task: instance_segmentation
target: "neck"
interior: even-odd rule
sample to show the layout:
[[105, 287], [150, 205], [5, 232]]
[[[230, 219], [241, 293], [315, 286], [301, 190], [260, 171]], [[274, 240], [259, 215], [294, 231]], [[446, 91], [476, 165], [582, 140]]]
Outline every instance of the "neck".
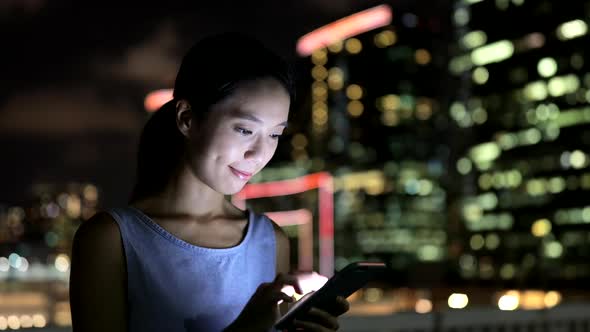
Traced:
[[164, 218], [187, 217], [202, 219], [208, 219], [235, 213], [238, 209], [228, 202], [224, 195], [216, 191], [195, 177], [186, 164], [181, 167], [179, 173], [170, 180], [164, 190], [158, 194], [138, 201], [133, 203], [134, 206], [153, 216]]

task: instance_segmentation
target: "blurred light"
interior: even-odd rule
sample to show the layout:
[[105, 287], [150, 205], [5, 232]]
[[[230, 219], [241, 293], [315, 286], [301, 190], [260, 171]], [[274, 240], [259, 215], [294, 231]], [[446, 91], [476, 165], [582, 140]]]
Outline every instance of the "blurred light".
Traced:
[[486, 248], [490, 250], [494, 250], [497, 249], [500, 243], [500, 239], [498, 235], [494, 233], [491, 233], [487, 235], [485, 241]]
[[327, 47], [330, 52], [334, 53], [338, 53], [342, 51], [344, 42], [340, 41], [335, 41], [335, 42], [331, 44]]
[[498, 301], [498, 306], [500, 310], [507, 311], [512, 311], [517, 309], [519, 305], [519, 296], [518, 292], [507, 292], [506, 294], [502, 295]]
[[33, 322], [33, 326], [37, 328], [41, 328], [45, 327], [47, 323], [46, 320], [45, 316], [41, 314], [36, 314], [32, 316]]
[[546, 83], [542, 81], [535, 81], [537, 82], [532, 82], [527, 84], [524, 88], [524, 94], [527, 99], [532, 100], [541, 100], [546, 99], [548, 94], [547, 87]]
[[484, 247], [485, 241], [484, 237], [480, 234], [476, 234], [472, 236], [471, 235], [470, 243], [470, 247], [474, 250], [479, 250], [483, 248]]
[[490, 63], [499, 62], [509, 58], [513, 55], [514, 49], [513, 43], [507, 40], [502, 40], [478, 48], [472, 51], [471, 56], [472, 62], [476, 65], [482, 66]]
[[465, 71], [470, 69], [473, 65], [471, 58], [469, 54], [465, 54], [465, 55], [458, 56], [451, 59], [449, 63], [449, 69], [452, 73], [456, 74], [460, 74]]
[[299, 133], [294, 135], [291, 141], [293, 148], [298, 149], [303, 149], [307, 146], [308, 142], [307, 138], [303, 134]]
[[464, 3], [469, 4], [473, 4], [484, 1], [482, 0], [463, 0]]
[[56, 257], [55, 262], [55, 268], [59, 271], [64, 273], [68, 271], [70, 267], [70, 261], [68, 256], [64, 254], [60, 254]]
[[470, 149], [469, 154], [470, 158], [477, 163], [478, 162], [483, 162], [492, 161], [499, 157], [501, 153], [501, 151], [498, 144], [494, 142], [488, 142], [486, 143], [482, 143], [475, 146]]
[[500, 271], [500, 275], [502, 279], [506, 279], [505, 280], [514, 278], [515, 274], [516, 274], [516, 270], [513, 264], [505, 264], [501, 267]]
[[562, 24], [558, 26], [557, 31], [557, 35], [558, 39], [563, 40], [571, 39], [579, 37], [585, 35], [587, 32], [587, 26], [585, 22], [579, 19], [575, 19], [577, 20], [570, 21]]
[[312, 85], [312, 93], [314, 98], [323, 99], [325, 99], [327, 95], [328, 91], [328, 89], [327, 84], [323, 81], [322, 80], [318, 81], [316, 79]]
[[343, 70], [337, 67], [332, 67], [328, 72], [328, 84], [329, 88], [333, 90], [337, 90], [342, 89], [344, 82], [344, 75]]
[[456, 26], [462, 26], [466, 25], [469, 21], [470, 17], [469, 11], [466, 8], [460, 7], [455, 10], [453, 17], [454, 21], [454, 22]]
[[536, 221], [532, 224], [531, 230], [532, 234], [537, 237], [543, 237], [550, 233], [552, 228], [551, 223], [548, 219], [540, 219]]
[[399, 117], [394, 111], [388, 110], [384, 112], [383, 111], [381, 118], [383, 124], [387, 126], [394, 126], [398, 124], [399, 122]]
[[356, 38], [351, 38], [347, 40], [346, 41], [344, 45], [345, 49], [351, 54], [357, 54], [361, 52], [362, 50], [362, 43]]
[[367, 288], [364, 292], [364, 296], [366, 301], [372, 303], [377, 302], [381, 300], [383, 296], [383, 292], [384, 291], [379, 288]]
[[423, 261], [437, 261], [442, 259], [443, 257], [443, 251], [441, 247], [434, 245], [428, 244], [422, 246], [418, 248], [417, 252], [417, 256], [418, 260]]
[[381, 5], [359, 12], [324, 26], [309, 33], [300, 38], [297, 43], [297, 52], [302, 56], [308, 56], [315, 50], [319, 48], [325, 47], [337, 41], [344, 40], [356, 35], [387, 25], [391, 23], [392, 14], [390, 7], [386, 5]]
[[318, 66], [324, 66], [327, 61], [327, 53], [325, 49], [326, 48], [319, 48], [312, 53], [311, 56], [312, 63]]
[[552, 58], [547, 57], [542, 59], [538, 62], [537, 69], [539, 74], [544, 77], [549, 77], [554, 75], [557, 71], [557, 65], [556, 61]]
[[0, 257], [0, 272], [5, 272], [9, 271], [10, 267], [10, 265], [9, 260], [5, 257]]
[[363, 95], [363, 91], [361, 87], [359, 85], [355, 84], [350, 84], [346, 89], [346, 94], [348, 98], [352, 100], [356, 100], [361, 99]]
[[417, 49], [415, 52], [415, 62], [421, 65], [425, 65], [431, 62], [431, 54], [425, 49]]
[[545, 245], [544, 249], [544, 253], [546, 257], [553, 258], [558, 258], [562, 255], [563, 251], [563, 247], [560, 242], [554, 241], [550, 241]]
[[431, 300], [427, 299], [418, 299], [416, 302], [415, 307], [415, 311], [418, 313], [423, 314], [428, 313], [432, 311], [432, 304]]
[[534, 49], [542, 47], [545, 43], [545, 36], [540, 33], [537, 32], [526, 35], [523, 39], [524, 44], [530, 49]]
[[583, 168], [587, 163], [587, 156], [583, 152], [579, 150], [575, 150], [570, 154], [570, 158], [569, 162], [573, 168], [578, 169]]
[[496, 7], [501, 10], [506, 10], [509, 6], [509, 0], [496, 0]]
[[348, 113], [353, 117], [359, 117], [363, 112], [364, 108], [363, 104], [360, 101], [356, 100], [352, 100], [348, 102], [347, 109]]
[[484, 67], [478, 67], [473, 71], [472, 78], [475, 83], [476, 83], [481, 85], [486, 83], [487, 82], [489, 78], [489, 74], [488, 70]]
[[8, 323], [6, 317], [0, 315], [0, 330], [6, 330], [8, 327]]
[[487, 42], [487, 36], [485, 32], [480, 30], [476, 30], [478, 31], [472, 31], [468, 33], [464, 36], [462, 37], [461, 41], [464, 47], [468, 49], [472, 49], [483, 45]]
[[19, 318], [21, 326], [21, 328], [29, 328], [33, 327], [33, 321], [31, 316], [29, 315], [21, 315]]
[[151, 92], [145, 97], [144, 102], [144, 106], [147, 112], [154, 112], [158, 110], [162, 106], [169, 101], [173, 99], [173, 89], [162, 89]]
[[22, 263], [22, 260], [20, 256], [16, 253], [11, 253], [8, 258], [8, 259], [10, 266], [16, 269], [19, 269]]
[[397, 110], [400, 107], [401, 101], [398, 95], [390, 94], [384, 96], [379, 99], [379, 104], [381, 109], [384, 110], [388, 110], [393, 111]]
[[556, 291], [550, 291], [545, 294], [544, 301], [544, 303], [547, 308], [551, 308], [557, 306], [561, 301], [562, 297], [560, 293]]
[[20, 321], [16, 315], [9, 315], [7, 318], [7, 324], [9, 328], [15, 330], [20, 329]]
[[466, 294], [458, 293], [454, 293], [449, 296], [448, 301], [448, 305], [450, 308], [457, 309], [461, 309], [465, 308], [468, 304], [468, 297]]
[[473, 120], [474, 123], [478, 124], [482, 124], [486, 122], [488, 118], [486, 110], [480, 107], [479, 107], [473, 111], [471, 116]]
[[571, 66], [575, 69], [581, 69], [584, 65], [584, 57], [578, 53], [576, 53], [572, 55], [570, 61]]
[[326, 79], [328, 77], [328, 73], [327, 69], [323, 66], [322, 66], [317, 65], [313, 67], [311, 73], [312, 77], [317, 81], [321, 81]]
[[298, 300], [310, 292], [319, 290], [323, 285], [327, 282], [328, 278], [315, 272], [298, 274], [296, 276], [299, 285], [303, 293], [299, 294], [295, 293], [295, 289], [291, 286], [286, 286], [282, 288], [282, 292], [283, 292], [289, 296], [294, 296], [296, 300]]
[[384, 48], [392, 45], [396, 43], [397, 39], [397, 36], [395, 32], [390, 30], [384, 30], [384, 31], [377, 33], [374, 38], [374, 42], [376, 46], [380, 48]]

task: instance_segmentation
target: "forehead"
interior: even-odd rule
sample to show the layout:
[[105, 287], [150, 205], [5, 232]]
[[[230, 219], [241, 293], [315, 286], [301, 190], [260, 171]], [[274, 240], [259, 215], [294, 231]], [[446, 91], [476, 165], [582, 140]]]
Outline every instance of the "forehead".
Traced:
[[214, 113], [219, 111], [218, 115], [229, 116], [240, 116], [246, 113], [254, 115], [258, 117], [287, 118], [288, 116], [290, 101], [290, 97], [286, 89], [276, 79], [268, 78], [249, 81], [239, 83], [233, 92], [211, 108]]

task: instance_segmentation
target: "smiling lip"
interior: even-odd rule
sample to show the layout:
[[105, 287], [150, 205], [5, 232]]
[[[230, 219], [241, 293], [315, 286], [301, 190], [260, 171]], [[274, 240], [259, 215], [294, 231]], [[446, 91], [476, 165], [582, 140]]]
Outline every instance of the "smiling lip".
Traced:
[[230, 166], [229, 167], [230, 169], [234, 175], [243, 180], [247, 180], [251, 178], [253, 174], [251, 173], [240, 171]]

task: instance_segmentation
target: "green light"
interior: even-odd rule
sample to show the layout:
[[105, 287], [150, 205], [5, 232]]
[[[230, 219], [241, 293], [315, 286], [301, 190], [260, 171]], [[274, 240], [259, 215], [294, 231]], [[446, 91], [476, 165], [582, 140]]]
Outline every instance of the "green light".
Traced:
[[471, 148], [469, 152], [469, 155], [472, 160], [476, 162], [485, 162], [492, 161], [499, 157], [501, 153], [501, 151], [498, 144], [494, 142], [485, 142], [487, 143], [482, 143]]
[[476, 31], [472, 31], [468, 33], [462, 38], [462, 42], [464, 46], [468, 49], [472, 49], [483, 45], [487, 42], [487, 36], [485, 32], [478, 30]]
[[538, 73], [542, 76], [545, 77], [549, 77], [554, 75], [557, 71], [557, 63], [553, 58], [547, 57], [542, 59], [538, 62], [537, 69]]
[[485, 244], [485, 240], [483, 236], [480, 234], [476, 234], [472, 236], [470, 240], [470, 245], [473, 250], [478, 250], [482, 249]]
[[513, 55], [514, 51], [514, 47], [511, 41], [507, 40], [502, 40], [478, 48], [472, 51], [471, 56], [472, 63], [476, 65], [481, 66], [491, 63], [500, 62], [509, 58]]
[[557, 36], [560, 40], [564, 40], [576, 38], [582, 36], [586, 34], [588, 29], [587, 25], [583, 20], [577, 19], [561, 24], [557, 29]]
[[545, 256], [549, 258], [558, 258], [562, 255], [563, 251], [563, 247], [559, 242], [555, 241], [551, 241], [545, 245], [544, 252]]
[[524, 90], [524, 94], [527, 99], [534, 101], [542, 100], [546, 99], [548, 94], [547, 87], [546, 83], [542, 81], [537, 81], [529, 83], [525, 86]]
[[472, 171], [472, 162], [467, 158], [462, 158], [457, 161], [457, 166], [456, 164], [457, 169], [460, 174], [465, 175]]
[[477, 67], [473, 72], [472, 77], [473, 81], [478, 84], [481, 85], [485, 84], [488, 80], [489, 78], [489, 74], [488, 70], [484, 67]]

